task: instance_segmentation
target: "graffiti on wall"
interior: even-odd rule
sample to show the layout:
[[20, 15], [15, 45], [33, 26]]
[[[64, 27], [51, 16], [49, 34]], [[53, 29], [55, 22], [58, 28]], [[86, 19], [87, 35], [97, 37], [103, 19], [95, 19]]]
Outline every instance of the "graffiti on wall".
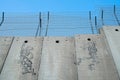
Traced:
[[20, 55], [20, 61], [22, 69], [22, 74], [25, 74], [30, 73], [35, 74], [34, 71], [32, 59], [33, 59], [33, 52], [32, 54], [33, 47], [29, 46], [26, 46], [26, 44], [24, 42], [21, 48]]
[[88, 47], [86, 48], [88, 51], [88, 53], [89, 57], [78, 58], [78, 60], [77, 64], [79, 65], [83, 62], [85, 61], [89, 62], [88, 66], [89, 70], [93, 71], [94, 69], [95, 71], [95, 65], [100, 63], [99, 58], [97, 54], [97, 52], [96, 43], [92, 41], [93, 42], [88, 42]]

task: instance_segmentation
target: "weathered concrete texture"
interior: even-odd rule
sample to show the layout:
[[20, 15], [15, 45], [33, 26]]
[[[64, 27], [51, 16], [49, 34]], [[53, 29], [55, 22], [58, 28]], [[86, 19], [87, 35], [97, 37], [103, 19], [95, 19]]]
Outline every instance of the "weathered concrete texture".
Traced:
[[75, 37], [76, 47], [76, 51], [78, 71], [78, 80], [119, 80], [119, 79], [116, 68], [113, 61], [112, 56], [107, 52], [106, 47], [104, 43], [104, 40], [103, 40], [101, 35], [79, 35]]
[[74, 38], [68, 37], [45, 37], [44, 40], [42, 54], [40, 68], [39, 75], [39, 79], [37, 80], [78, 80], [77, 77], [78, 79], [77, 74], [77, 69], [76, 62], [75, 53]]
[[7, 58], [5, 64], [1, 73], [0, 80], [37, 80], [38, 76], [39, 65], [41, 53], [42, 43], [42, 38], [26, 37], [16, 37], [14, 40], [10, 50]]
[[108, 26], [104, 27], [103, 26], [103, 30], [102, 28], [101, 31], [105, 36], [108, 44], [111, 52], [113, 56], [115, 63], [116, 67], [117, 67], [119, 75], [120, 77], [120, 27], [109, 27], [111, 26], [107, 27]]
[[119, 64], [120, 58], [120, 27], [103, 27], [100, 32], [102, 33], [98, 35], [78, 35], [74, 37], [43, 37], [45, 38], [39, 37], [17, 37], [13, 39], [12, 37], [1, 37], [0, 40], [0, 68], [1, 72], [0, 76], [0, 80], [120, 80], [119, 75], [120, 77], [120, 62]]
[[12, 43], [13, 37], [0, 37], [0, 74], [2, 69], [6, 58], [9, 50]]

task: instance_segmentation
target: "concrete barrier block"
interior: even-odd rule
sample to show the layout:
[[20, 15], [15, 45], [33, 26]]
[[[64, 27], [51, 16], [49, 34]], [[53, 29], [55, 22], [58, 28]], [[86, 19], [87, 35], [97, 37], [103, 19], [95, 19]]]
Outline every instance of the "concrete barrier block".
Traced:
[[7, 56], [10, 48], [12, 44], [13, 38], [14, 37], [0, 37], [0, 74], [2, 69]]
[[101, 29], [101, 32], [105, 35], [107, 42], [109, 46], [109, 48], [111, 52], [114, 59], [115, 64], [117, 68], [119, 75], [120, 77], [120, 27], [118, 26], [119, 27], [105, 26]]
[[45, 37], [44, 40], [42, 54], [40, 69], [39, 74], [39, 79], [37, 80], [77, 80], [77, 69], [75, 55], [75, 51], [74, 38], [68, 37]]
[[114, 64], [112, 56], [108, 53], [106, 49], [106, 45], [104, 44], [104, 40], [103, 40], [101, 35], [78, 35], [75, 37], [76, 47], [76, 54], [77, 58], [78, 74], [78, 80], [119, 80], [119, 79], [116, 68]]
[[40, 63], [41, 52], [42, 44], [42, 38], [38, 37], [40, 38], [30, 37], [16, 37], [14, 40], [10, 50], [7, 58], [5, 64], [1, 73], [0, 80], [37, 80], [38, 76], [38, 72]]

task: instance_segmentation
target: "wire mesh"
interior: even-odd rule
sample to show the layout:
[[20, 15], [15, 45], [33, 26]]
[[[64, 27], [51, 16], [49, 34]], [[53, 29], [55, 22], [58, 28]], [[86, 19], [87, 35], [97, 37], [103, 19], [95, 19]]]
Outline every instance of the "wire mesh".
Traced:
[[[118, 19], [118, 22], [116, 19], [114, 12], [114, 6], [109, 6], [111, 7], [104, 7], [100, 8], [99, 13], [100, 14], [95, 15], [95, 12], [91, 12], [91, 14], [90, 15], [88, 10], [88, 12], [83, 11], [81, 12], [49, 12], [49, 16], [47, 12], [42, 12], [41, 14], [41, 18], [39, 13], [4, 13], [4, 21], [0, 27], [0, 36], [41, 36], [45, 36], [46, 32], [46, 28], [48, 27], [47, 34], [47, 36], [72, 36], [76, 34], [98, 34], [98, 29], [102, 27], [103, 25], [112, 26], [116, 26], [120, 25], [117, 23], [120, 22], [120, 6], [116, 6], [115, 11], [116, 11], [116, 15]], [[2, 21], [3, 16], [0, 16], [0, 21]], [[41, 27], [41, 33], [40, 30], [40, 25]], [[91, 18], [91, 19], [88, 18], [92, 17]], [[48, 19], [49, 17], [49, 21]], [[93, 30], [92, 28], [93, 26]]]

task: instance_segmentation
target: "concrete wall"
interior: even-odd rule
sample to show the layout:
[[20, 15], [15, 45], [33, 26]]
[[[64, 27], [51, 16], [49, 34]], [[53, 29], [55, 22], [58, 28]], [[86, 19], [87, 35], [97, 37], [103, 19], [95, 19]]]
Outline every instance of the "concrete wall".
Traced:
[[4, 63], [9, 51], [13, 40], [13, 37], [0, 37], [0, 74], [3, 67]]
[[120, 27], [116, 27], [104, 26], [101, 30], [101, 34], [104, 34], [106, 41], [109, 47], [110, 52], [111, 52], [114, 59], [115, 64], [117, 68], [117, 69], [120, 77]]
[[74, 38], [66, 37], [45, 37], [44, 39], [43, 46], [42, 55], [40, 67], [39, 74], [39, 79], [37, 80], [77, 80], [77, 67], [75, 63], [76, 61], [75, 57], [75, 53]]
[[78, 77], [79, 79], [77, 80], [118, 80], [118, 74], [113, 74], [117, 71], [115, 66], [113, 60], [112, 56], [107, 52], [106, 47], [104, 43], [104, 40], [102, 40], [102, 36], [100, 35], [78, 35], [75, 37], [76, 47], [76, 53], [77, 59], [78, 73]]
[[120, 63], [119, 65], [120, 58], [119, 54], [120, 50], [120, 43], [119, 36], [120, 38], [119, 32], [120, 28], [118, 27], [103, 27], [105, 28], [101, 29], [101, 34], [95, 35], [77, 35], [73, 37], [14, 37], [16, 38], [10, 37], [0, 37], [0, 69], [1, 71], [0, 76], [0, 80], [119, 80], [120, 68]]
[[16, 37], [14, 40], [8, 55], [3, 68], [0, 76], [0, 80], [37, 80], [38, 76], [39, 67], [41, 54], [42, 42], [42, 38], [38, 38], [24, 37]]

